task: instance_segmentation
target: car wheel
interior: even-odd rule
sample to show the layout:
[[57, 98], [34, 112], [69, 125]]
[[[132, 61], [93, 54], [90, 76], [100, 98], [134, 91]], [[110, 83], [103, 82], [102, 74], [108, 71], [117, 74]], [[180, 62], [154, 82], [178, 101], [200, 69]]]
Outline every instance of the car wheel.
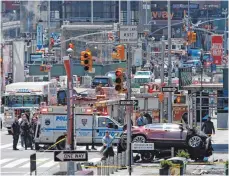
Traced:
[[146, 142], [146, 138], [144, 136], [140, 135], [133, 137], [132, 142], [133, 143], [145, 143]]
[[58, 138], [56, 142], [60, 141], [61, 140], [62, 140], [61, 142], [57, 143], [56, 147], [57, 147], [58, 150], [65, 150], [65, 146], [66, 140], [63, 140], [62, 139], [66, 138], [64, 137], [66, 136], [62, 136]]
[[192, 148], [196, 148], [201, 146], [202, 142], [202, 139], [198, 136], [193, 136], [189, 138], [188, 141], [188, 146]]

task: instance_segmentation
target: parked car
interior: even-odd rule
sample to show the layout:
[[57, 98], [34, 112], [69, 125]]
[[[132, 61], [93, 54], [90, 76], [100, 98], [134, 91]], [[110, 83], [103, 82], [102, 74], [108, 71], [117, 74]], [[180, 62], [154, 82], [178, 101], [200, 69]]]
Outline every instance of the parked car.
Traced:
[[[191, 129], [182, 125], [169, 123], [159, 123], [157, 124], [150, 124], [140, 127], [135, 127], [137, 126], [132, 127], [132, 143], [154, 143], [155, 151], [138, 151], [141, 155], [143, 161], [152, 161], [156, 155], [156, 157], [160, 157], [160, 151], [171, 149], [173, 146], [176, 152], [179, 149], [185, 149], [189, 152], [191, 159], [198, 160], [203, 160], [203, 158], [212, 155], [212, 151], [211, 138], [202, 132], [195, 129]], [[127, 136], [125, 131], [120, 138], [118, 146], [118, 152], [125, 151], [126, 149], [126, 138]]]

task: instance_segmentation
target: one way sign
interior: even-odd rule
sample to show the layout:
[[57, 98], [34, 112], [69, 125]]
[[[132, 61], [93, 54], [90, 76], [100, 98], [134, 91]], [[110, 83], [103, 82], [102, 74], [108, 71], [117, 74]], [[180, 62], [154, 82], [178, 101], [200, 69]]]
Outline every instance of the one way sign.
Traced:
[[162, 87], [162, 92], [174, 92], [178, 90], [178, 88], [176, 87]]
[[138, 100], [120, 100], [120, 105], [127, 106], [138, 106]]
[[88, 161], [88, 152], [86, 151], [55, 151], [54, 154], [54, 161], [59, 162], [74, 161]]

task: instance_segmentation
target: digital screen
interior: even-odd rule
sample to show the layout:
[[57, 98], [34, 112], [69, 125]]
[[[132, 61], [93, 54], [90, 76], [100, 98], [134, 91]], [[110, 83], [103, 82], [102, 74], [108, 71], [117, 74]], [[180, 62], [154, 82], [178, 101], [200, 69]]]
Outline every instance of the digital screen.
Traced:
[[39, 62], [43, 61], [43, 59], [42, 54], [38, 53], [40, 54], [35, 53], [34, 54], [30, 54], [30, 62]]
[[179, 88], [180, 90], [185, 86], [191, 85], [192, 83], [192, 69], [191, 67], [187, 67], [185, 68], [179, 68]]

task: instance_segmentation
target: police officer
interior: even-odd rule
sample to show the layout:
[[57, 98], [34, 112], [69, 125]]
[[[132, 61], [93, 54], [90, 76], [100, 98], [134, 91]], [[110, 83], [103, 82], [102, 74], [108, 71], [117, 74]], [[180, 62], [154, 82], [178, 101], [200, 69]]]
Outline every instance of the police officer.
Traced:
[[32, 143], [32, 130], [31, 126], [28, 121], [26, 117], [25, 119], [22, 123], [21, 126], [21, 131], [24, 139], [25, 149], [26, 150], [27, 150], [27, 146], [29, 145], [31, 149], [32, 150], [33, 150]]
[[114, 156], [113, 146], [112, 145], [113, 137], [111, 136], [110, 135], [108, 131], [106, 131], [105, 135], [102, 140], [103, 146], [103, 158], [101, 159], [105, 159], [109, 156]]
[[18, 119], [16, 116], [14, 123], [12, 125], [11, 130], [13, 137], [13, 150], [18, 150], [20, 149], [17, 149], [18, 139], [19, 141], [20, 130], [20, 126], [18, 120]]

